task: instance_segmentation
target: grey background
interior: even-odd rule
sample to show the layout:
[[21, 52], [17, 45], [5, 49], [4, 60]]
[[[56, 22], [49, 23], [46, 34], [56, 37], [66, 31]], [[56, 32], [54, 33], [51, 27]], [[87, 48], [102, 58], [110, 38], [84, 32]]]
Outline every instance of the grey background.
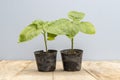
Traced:
[[[13, 59], [11, 60], [18, 59], [34, 59], [34, 55], [33, 52], [37, 50], [44, 49], [43, 38], [43, 36], [41, 35], [31, 41], [22, 44], [18, 44], [17, 42], [19, 34], [24, 27], [36, 19], [48, 20], [49, 21], [57, 19], [63, 17], [67, 17], [67, 13], [72, 10], [82, 11], [82, 12], [86, 13], [86, 18], [85, 16], [84, 21], [89, 21], [93, 23], [96, 27], [97, 33], [94, 35], [88, 35], [80, 33], [75, 37], [75, 48], [82, 49], [84, 50], [83, 60], [120, 60], [120, 10], [120, 0], [0, 0], [0, 59]], [[60, 50], [63, 49], [70, 48], [70, 41], [67, 37], [63, 36], [58, 36], [55, 41], [49, 41], [48, 44], [49, 49], [56, 49]], [[60, 53], [58, 53], [58, 59], [62, 59], [60, 57]]]

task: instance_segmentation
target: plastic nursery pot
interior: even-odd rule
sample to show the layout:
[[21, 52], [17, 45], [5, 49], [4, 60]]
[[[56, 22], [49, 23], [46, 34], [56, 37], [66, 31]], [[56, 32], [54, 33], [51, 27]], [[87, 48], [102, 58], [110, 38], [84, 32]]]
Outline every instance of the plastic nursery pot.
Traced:
[[37, 65], [38, 71], [47, 72], [54, 71], [56, 68], [56, 58], [57, 50], [48, 50], [48, 53], [47, 53], [42, 50], [40, 51], [35, 51], [34, 53]]
[[80, 71], [81, 67], [82, 59], [83, 50], [78, 49], [74, 49], [74, 52], [73, 50], [74, 53], [70, 53], [72, 52], [71, 49], [64, 49], [66, 50], [61, 50], [61, 53], [63, 65], [64, 71]]

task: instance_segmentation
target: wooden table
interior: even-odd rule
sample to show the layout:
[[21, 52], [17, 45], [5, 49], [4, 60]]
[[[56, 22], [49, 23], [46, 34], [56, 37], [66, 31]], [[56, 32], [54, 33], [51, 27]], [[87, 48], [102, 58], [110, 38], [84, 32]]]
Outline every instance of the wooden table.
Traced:
[[82, 66], [82, 67], [81, 71], [73, 72], [69, 72], [63, 71], [62, 63], [59, 61], [57, 61], [56, 71], [54, 72], [38, 72], [37, 70], [35, 61], [8, 61], [2, 60], [4, 61], [0, 61], [0, 80], [120, 80], [120, 61], [83, 61]]

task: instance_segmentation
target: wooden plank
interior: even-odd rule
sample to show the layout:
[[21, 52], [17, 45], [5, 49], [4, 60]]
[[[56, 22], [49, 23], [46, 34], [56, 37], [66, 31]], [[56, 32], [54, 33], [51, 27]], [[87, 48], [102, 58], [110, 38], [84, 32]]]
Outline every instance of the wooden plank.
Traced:
[[29, 66], [19, 73], [12, 78], [11, 80], [52, 80], [52, 72], [38, 72], [37, 70], [36, 63], [34, 62], [32, 62]]
[[57, 68], [55, 72], [38, 72], [37, 70], [36, 63], [33, 61], [7, 61], [4, 60], [0, 61], [0, 80], [68, 80], [66, 79], [73, 80], [120, 80], [120, 61], [83, 61], [83, 66], [81, 70], [82, 71], [73, 72], [69, 72], [63, 71], [62, 62], [57, 62], [57, 67], [55, 68]]
[[73, 72], [71, 72], [63, 71], [62, 62], [57, 62], [57, 69], [54, 73], [54, 80], [97, 80], [88, 73], [84, 70], [83, 69], [82, 67], [81, 71]]
[[11, 80], [12, 77], [17, 73], [26, 67], [31, 61], [1, 61], [0, 66], [0, 80]]
[[97, 79], [100, 80], [120, 80], [120, 60], [119, 62], [117, 61], [112, 61], [114, 62], [108, 61], [110, 62], [106, 61], [97, 61], [89, 62], [91, 61], [87, 61], [85, 62], [84, 62], [83, 66], [86, 71], [87, 69], [88, 73], [89, 73]]

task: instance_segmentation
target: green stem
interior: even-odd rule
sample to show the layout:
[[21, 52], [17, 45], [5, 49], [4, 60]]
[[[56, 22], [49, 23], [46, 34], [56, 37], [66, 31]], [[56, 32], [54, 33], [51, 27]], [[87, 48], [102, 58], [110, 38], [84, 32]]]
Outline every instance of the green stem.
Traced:
[[45, 30], [43, 34], [44, 36], [44, 41], [46, 53], [48, 52], [47, 43], [46, 34]]
[[71, 41], [71, 53], [74, 53], [74, 49], [73, 51], [74, 45], [74, 38], [72, 38]]

